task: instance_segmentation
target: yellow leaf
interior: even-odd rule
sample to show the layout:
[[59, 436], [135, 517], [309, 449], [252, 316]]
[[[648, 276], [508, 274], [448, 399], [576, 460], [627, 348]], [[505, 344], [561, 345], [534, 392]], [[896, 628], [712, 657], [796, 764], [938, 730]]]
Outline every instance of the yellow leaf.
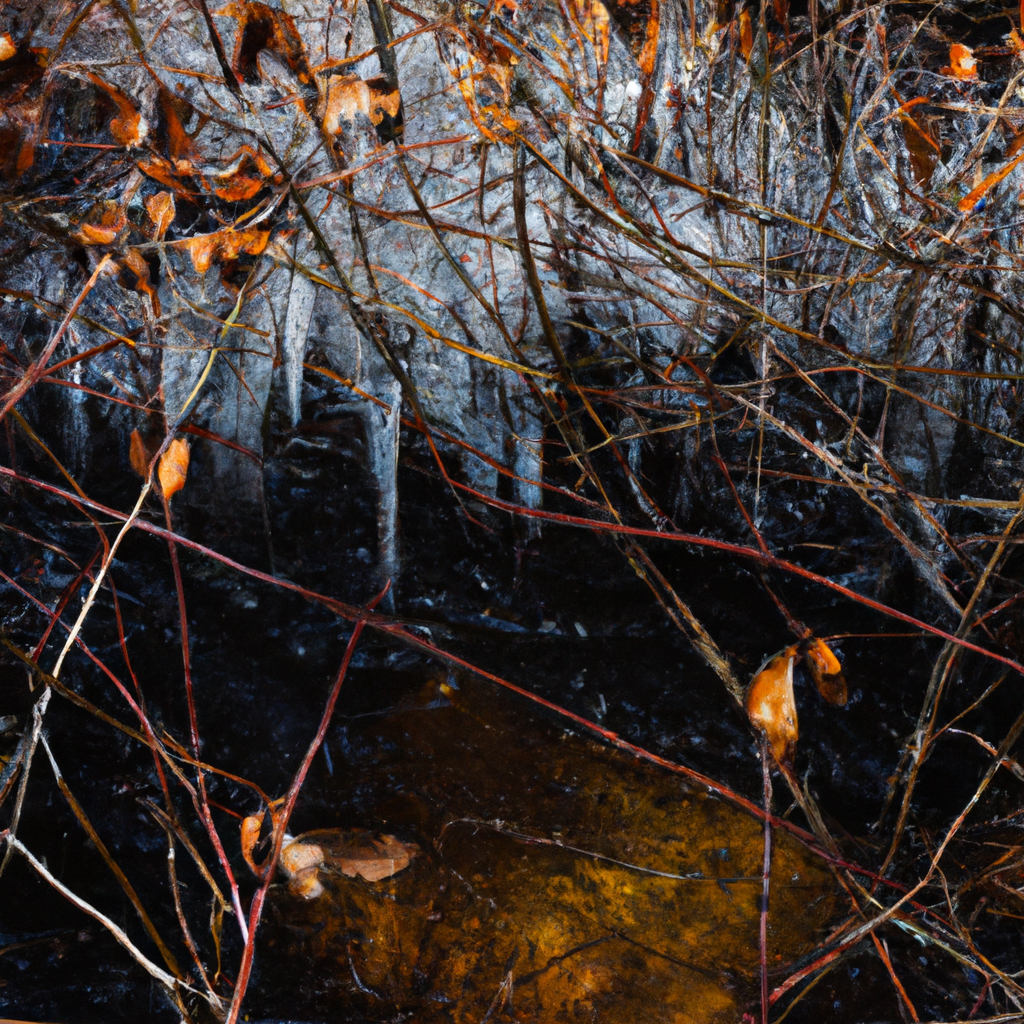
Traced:
[[746, 699], [746, 708], [751, 724], [767, 738], [774, 758], [781, 765], [791, 765], [798, 738], [798, 722], [793, 687], [793, 667], [798, 648], [794, 645], [774, 656], [765, 663], [752, 680]]
[[189, 461], [189, 446], [184, 440], [174, 439], [160, 459], [158, 470], [158, 477], [161, 489], [168, 500], [184, 486], [187, 476]]

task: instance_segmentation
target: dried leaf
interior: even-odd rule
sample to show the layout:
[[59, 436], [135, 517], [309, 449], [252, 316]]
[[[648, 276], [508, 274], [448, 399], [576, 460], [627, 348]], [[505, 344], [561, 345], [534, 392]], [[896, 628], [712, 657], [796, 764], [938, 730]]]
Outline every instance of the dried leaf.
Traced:
[[122, 261], [125, 267], [133, 273], [136, 279], [133, 287], [139, 292], [149, 297], [154, 317], [161, 316], [161, 307], [157, 291], [151, 280], [149, 266], [139, 249], [130, 246], [124, 253]]
[[292, 17], [286, 13], [254, 0], [241, 0], [241, 2], [231, 2], [214, 13], [219, 17], [231, 17], [238, 21], [235, 50], [232, 59], [232, 69], [245, 80], [257, 81], [259, 77], [257, 58], [260, 50], [269, 50], [285, 61], [303, 83], [309, 83], [311, 76], [301, 36]]
[[256, 844], [258, 842], [264, 818], [264, 813], [262, 810], [259, 814], [248, 816], [243, 820], [240, 827], [241, 849], [242, 855], [246, 863], [257, 877], [262, 877], [263, 872], [256, 863], [252, 855]]
[[329, 135], [335, 135], [342, 131], [345, 123], [354, 123], [358, 114], [365, 115], [374, 126], [380, 125], [386, 115], [396, 119], [401, 107], [400, 91], [387, 89], [381, 79], [365, 80], [349, 75], [334, 75], [329, 79], [323, 126], [324, 132]]
[[845, 705], [848, 699], [846, 682], [842, 672], [842, 666], [833, 652], [821, 639], [816, 638], [811, 640], [805, 653], [805, 664], [820, 694], [828, 703], [838, 706]]
[[72, 236], [84, 245], [112, 245], [127, 223], [126, 214], [115, 200], [105, 200], [94, 205], [87, 215], [78, 225]]
[[572, 0], [568, 5], [570, 15], [592, 45], [595, 58], [599, 65], [605, 65], [608, 59], [609, 47], [609, 12], [605, 5], [598, 0]]
[[959, 211], [965, 213], [971, 212], [980, 200], [984, 198], [987, 192], [1011, 173], [1024, 159], [1024, 151], [998, 170], [986, 176], [983, 181], [958, 203]]
[[138, 112], [133, 104], [124, 94], [95, 74], [90, 73], [86, 76], [113, 100], [119, 111], [119, 115], [110, 122], [110, 131], [116, 143], [128, 147], [136, 147], [142, 144], [148, 133], [149, 128], [148, 123]]
[[392, 836], [359, 829], [329, 829], [307, 833], [290, 842], [281, 850], [280, 865], [290, 879], [290, 890], [295, 895], [310, 899], [320, 895], [323, 889], [318, 872], [332, 870], [348, 877], [360, 877], [367, 881], [374, 882], [390, 877], [407, 867], [419, 851], [415, 844], [407, 844]]
[[17, 53], [17, 49], [11, 37], [10, 33], [0, 34], [0, 61], [5, 61], [11, 58]]
[[744, 59], [748, 62], [753, 49], [753, 32], [750, 12], [747, 8], [740, 13], [739, 20], [740, 50]]
[[143, 480], [148, 477], [150, 454], [139, 430], [135, 428], [132, 432], [130, 439], [130, 461], [133, 468]]
[[158, 470], [158, 477], [162, 492], [168, 500], [184, 486], [187, 476], [190, 450], [187, 442], [181, 439], [174, 439], [160, 459]]
[[227, 260], [236, 259], [243, 253], [253, 255], [261, 253], [266, 247], [270, 231], [251, 228], [238, 231], [228, 230], [192, 237], [177, 244], [187, 249], [195, 269], [199, 273], [206, 273], [215, 258]]
[[161, 192], [146, 198], [145, 203], [145, 208], [154, 228], [154, 240], [161, 241], [173, 222], [176, 214], [175, 202], [172, 194], [168, 192]]
[[959, 43], [953, 43], [950, 48], [950, 65], [940, 69], [940, 73], [961, 80], [974, 80], [978, 79], [977, 70], [977, 62], [973, 55], [972, 49]]
[[793, 667], [798, 648], [794, 645], [774, 656], [765, 663], [753, 679], [747, 693], [746, 708], [750, 720], [754, 727], [766, 736], [774, 758], [781, 765], [791, 765], [798, 737], [798, 722], [793, 687]]

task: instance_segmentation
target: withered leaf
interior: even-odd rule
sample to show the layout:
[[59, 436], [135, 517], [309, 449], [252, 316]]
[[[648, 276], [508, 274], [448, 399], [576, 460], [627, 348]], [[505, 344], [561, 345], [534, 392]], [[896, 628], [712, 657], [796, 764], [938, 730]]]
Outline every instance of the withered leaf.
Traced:
[[390, 90], [379, 80], [365, 80], [349, 75], [334, 75], [329, 78], [323, 125], [324, 133], [336, 136], [346, 123], [354, 123], [358, 114], [366, 116], [374, 126], [380, 125], [386, 115], [392, 118], [397, 117], [401, 104], [401, 97], [398, 90]]
[[265, 813], [261, 810], [260, 814], [247, 816], [241, 823], [240, 830], [241, 851], [243, 858], [255, 875], [262, 877], [262, 872], [252, 856], [255, 846], [259, 839]]
[[72, 236], [84, 245], [112, 245], [127, 223], [126, 215], [115, 200], [104, 200], [94, 205], [87, 215], [78, 225]]
[[0, 34], [0, 61], [5, 61], [11, 58], [17, 53], [17, 49], [11, 37], [10, 33]]
[[750, 11], [746, 8], [740, 13], [739, 20], [739, 25], [740, 47], [744, 60], [749, 60], [751, 54], [753, 49], [753, 31]]
[[144, 480], [148, 475], [150, 454], [139, 430], [135, 429], [131, 432], [129, 454], [132, 467]]
[[970, 47], [959, 43], [955, 43], [950, 46], [949, 65], [940, 69], [940, 73], [952, 77], [962, 80], [974, 80], [978, 79], [977, 70], [977, 62]]
[[187, 442], [181, 439], [174, 439], [161, 457], [158, 468], [158, 477], [163, 494], [168, 500], [184, 486], [187, 476], [190, 451]]
[[110, 123], [111, 133], [116, 143], [130, 148], [139, 146], [144, 141], [149, 129], [148, 123], [139, 113], [131, 101], [115, 87], [93, 73], [88, 73], [87, 78], [105, 92], [114, 101], [120, 113]]
[[746, 708], [750, 720], [756, 729], [765, 735], [774, 758], [780, 765], [791, 765], [798, 738], [798, 723], [793, 687], [793, 669], [798, 647], [794, 645], [769, 659], [754, 676], [747, 693]]
[[293, 894], [312, 899], [323, 891], [319, 878], [320, 871], [332, 871], [352, 878], [359, 877], [367, 881], [374, 882], [390, 877], [406, 868], [419, 851], [415, 845], [405, 843], [393, 836], [361, 829], [326, 829], [303, 834], [290, 842], [282, 849], [280, 865], [290, 879], [290, 888]]
[[254, 0], [241, 0], [228, 4], [213, 13], [220, 17], [231, 17], [238, 21], [236, 44], [232, 60], [232, 69], [245, 80], [256, 81], [259, 76], [257, 58], [260, 50], [269, 50], [285, 61], [303, 83], [310, 82], [310, 72], [301, 36], [292, 17], [286, 13]]
[[175, 202], [172, 194], [168, 192], [161, 192], [146, 198], [145, 203], [145, 208], [154, 228], [154, 237], [157, 241], [162, 240], [173, 221], [176, 214]]
[[255, 228], [239, 230], [226, 230], [209, 234], [195, 236], [175, 244], [187, 249], [195, 269], [199, 273], [205, 273], [215, 259], [231, 260], [243, 253], [253, 255], [260, 254], [266, 247], [271, 232]]
[[846, 705], [847, 699], [847, 686], [839, 660], [825, 642], [815, 637], [808, 645], [805, 655], [805, 664], [819, 693], [828, 703], [838, 706]]

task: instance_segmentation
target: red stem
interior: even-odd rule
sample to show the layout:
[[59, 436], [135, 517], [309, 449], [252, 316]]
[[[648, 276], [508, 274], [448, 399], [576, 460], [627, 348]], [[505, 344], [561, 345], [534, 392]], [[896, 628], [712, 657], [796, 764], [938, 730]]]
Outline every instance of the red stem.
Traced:
[[[236, 1024], [250, 976], [254, 955], [256, 934], [268, 890], [273, 880], [288, 824], [312, 761], [324, 739], [360, 636], [367, 622], [365, 615], [355, 622], [341, 665], [324, 710], [319, 726], [288, 791], [283, 810], [275, 819], [273, 850], [268, 860], [263, 881], [253, 898], [250, 908], [248, 934], [230, 1008], [225, 1024]], [[390, 589], [390, 581], [364, 611], [370, 612]]]

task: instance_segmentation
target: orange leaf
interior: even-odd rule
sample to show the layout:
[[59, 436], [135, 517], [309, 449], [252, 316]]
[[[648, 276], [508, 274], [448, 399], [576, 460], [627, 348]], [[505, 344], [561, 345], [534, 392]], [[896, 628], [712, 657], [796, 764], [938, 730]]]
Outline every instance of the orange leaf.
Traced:
[[798, 722], [793, 687], [793, 667], [798, 648], [794, 645], [774, 656], [765, 663], [752, 680], [746, 699], [746, 709], [750, 720], [756, 729], [765, 735], [775, 759], [780, 765], [791, 765], [798, 737]]
[[245, 80], [258, 80], [258, 51], [268, 49], [284, 60], [296, 73], [301, 82], [308, 83], [311, 76], [301, 36], [292, 17], [286, 13], [256, 0], [241, 0], [228, 4], [213, 13], [217, 16], [235, 18], [238, 22], [235, 48], [231, 67]]
[[973, 55], [973, 51], [968, 47], [958, 43], [953, 43], [950, 48], [950, 65], [940, 69], [940, 73], [962, 80], [977, 80], [977, 62]]
[[130, 461], [133, 468], [144, 480], [148, 477], [150, 454], [139, 430], [135, 428], [132, 432], [130, 439]]
[[78, 226], [72, 236], [85, 245], [109, 245], [113, 243], [127, 222], [125, 213], [114, 200], [105, 200], [94, 205], [87, 216]]
[[127, 147], [135, 147], [140, 145], [148, 133], [148, 123], [137, 111], [132, 103], [117, 89], [93, 73], [88, 73], [87, 78], [109, 95], [119, 109], [119, 115], [110, 122], [110, 131], [116, 143]]
[[358, 114], [366, 116], [374, 126], [381, 124], [385, 115], [393, 118], [397, 117], [401, 104], [401, 97], [398, 90], [387, 90], [379, 80], [362, 80], [355, 76], [335, 75], [329, 79], [326, 108], [323, 120], [323, 130], [329, 135], [336, 135], [343, 127], [343, 122], [354, 123]]
[[283, 847], [279, 863], [290, 879], [290, 891], [295, 895], [310, 899], [320, 895], [324, 891], [318, 877], [320, 870], [330, 870], [352, 878], [359, 877], [370, 882], [380, 881], [405, 869], [420, 851], [415, 845], [405, 843], [393, 836], [360, 829], [324, 829], [301, 835]]
[[984, 180], [957, 204], [960, 212], [967, 213], [971, 211], [978, 202], [988, 191], [1011, 173], [1024, 159], [1024, 151], [1000, 169], [986, 176]]
[[146, 212], [154, 226], [154, 238], [158, 241], [162, 240], [173, 221], [176, 214], [175, 202], [172, 194], [167, 192], [161, 192], [147, 198], [145, 202]]
[[159, 317], [161, 313], [161, 308], [156, 289], [153, 285], [150, 276], [149, 267], [141, 253], [138, 249], [129, 247], [125, 253], [123, 259], [124, 265], [133, 272], [136, 278], [135, 289], [140, 292], [149, 296], [152, 305], [154, 316]]
[[179, 439], [174, 439], [160, 459], [158, 470], [158, 477], [164, 497], [168, 500], [184, 486], [187, 475], [190, 451], [186, 441]]
[[748, 62], [753, 48], [753, 33], [750, 13], [748, 9], [744, 9], [739, 16], [740, 47], [743, 58]]
[[187, 249], [195, 269], [199, 273], [206, 273], [215, 258], [228, 260], [237, 258], [242, 253], [255, 255], [261, 253], [266, 247], [271, 232], [253, 228], [238, 231], [228, 230], [198, 236], [176, 243]]
[[838, 706], [846, 705], [847, 699], [847, 688], [841, 665], [834, 653], [822, 640], [816, 638], [811, 640], [805, 654], [805, 664], [820, 694], [828, 703]]
[[0, 35], [0, 61], [8, 60], [16, 54], [17, 48], [13, 42], [10, 33], [4, 33]]

